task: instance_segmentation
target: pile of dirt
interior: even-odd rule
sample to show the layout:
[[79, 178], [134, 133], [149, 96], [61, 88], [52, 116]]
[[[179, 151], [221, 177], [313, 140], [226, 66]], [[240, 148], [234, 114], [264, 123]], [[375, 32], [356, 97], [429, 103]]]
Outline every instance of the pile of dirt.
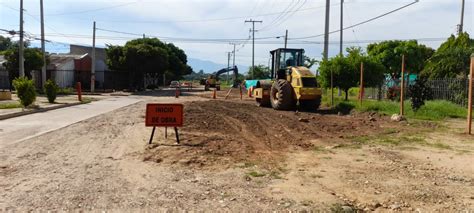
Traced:
[[208, 166], [216, 163], [222, 165], [231, 165], [236, 162], [264, 162], [269, 165], [282, 159], [287, 150], [307, 150], [312, 149], [317, 145], [330, 145], [335, 142], [344, 142], [346, 138], [375, 133], [381, 131], [380, 124], [386, 122], [381, 116], [376, 118], [364, 114], [343, 116], [332, 114], [327, 114], [323, 111], [314, 113], [308, 112], [278, 111], [268, 108], [260, 108], [246, 102], [216, 100], [203, 102], [201, 101], [185, 103], [185, 127], [181, 129], [182, 146], [163, 146], [163, 144], [153, 145], [148, 147], [145, 154], [145, 161], [180, 163], [187, 165]]

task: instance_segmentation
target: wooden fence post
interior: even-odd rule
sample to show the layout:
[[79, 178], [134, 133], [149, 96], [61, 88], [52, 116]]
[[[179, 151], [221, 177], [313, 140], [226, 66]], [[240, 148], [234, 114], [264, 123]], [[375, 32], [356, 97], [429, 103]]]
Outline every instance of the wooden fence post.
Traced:
[[468, 77], [469, 84], [468, 101], [468, 105], [467, 128], [467, 133], [470, 134], [472, 133], [472, 111], [473, 99], [472, 101], [473, 95], [473, 89], [474, 67], [474, 54], [471, 55], [470, 71], [469, 78]]
[[360, 105], [362, 105], [364, 92], [364, 77], [363, 79], [364, 73], [364, 66], [363, 62], [361, 62], [360, 69], [360, 88], [359, 95], [360, 101]]
[[400, 93], [400, 115], [403, 116], [404, 114], [404, 82], [405, 64], [405, 55], [402, 55], [402, 63], [401, 76]]

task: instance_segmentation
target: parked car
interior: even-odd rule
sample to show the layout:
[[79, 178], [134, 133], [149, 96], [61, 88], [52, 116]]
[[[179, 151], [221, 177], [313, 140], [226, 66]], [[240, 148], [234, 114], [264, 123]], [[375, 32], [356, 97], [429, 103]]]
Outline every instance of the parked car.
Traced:
[[170, 88], [179, 88], [180, 86], [180, 85], [179, 81], [171, 81], [170, 86]]

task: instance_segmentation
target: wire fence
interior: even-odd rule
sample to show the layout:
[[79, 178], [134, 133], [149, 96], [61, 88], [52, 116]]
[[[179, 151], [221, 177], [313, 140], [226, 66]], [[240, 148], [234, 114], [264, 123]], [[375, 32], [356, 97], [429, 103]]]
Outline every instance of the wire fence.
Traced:
[[468, 93], [469, 83], [468, 79], [434, 79], [428, 81], [427, 84], [431, 89], [433, 94], [433, 98], [441, 100], [447, 100], [462, 106], [466, 107], [468, 104]]
[[[426, 82], [426, 86], [431, 89], [434, 100], [444, 100], [449, 101], [464, 107], [467, 107], [468, 103], [468, 91], [469, 83], [468, 79], [447, 79], [431, 79]], [[387, 86], [389, 84], [383, 84], [384, 86], [377, 88], [364, 88], [364, 99], [373, 99], [377, 100], [388, 99], [393, 99], [393, 93], [399, 94], [399, 86], [393, 84], [391, 87]], [[405, 92], [407, 100], [411, 97], [408, 87], [405, 87]], [[398, 100], [400, 96], [396, 96], [394, 100]]]
[[[75, 87], [76, 83], [80, 81], [82, 89], [86, 91], [90, 90], [91, 84], [91, 71], [67, 70], [47, 70], [46, 75], [47, 79], [51, 79], [61, 88], [71, 88]], [[110, 71], [95, 71], [95, 90], [100, 91], [121, 90], [129, 88], [129, 83], [128, 72]], [[41, 85], [42, 78], [41, 76], [41, 72], [35, 71], [31, 73], [36, 85]]]

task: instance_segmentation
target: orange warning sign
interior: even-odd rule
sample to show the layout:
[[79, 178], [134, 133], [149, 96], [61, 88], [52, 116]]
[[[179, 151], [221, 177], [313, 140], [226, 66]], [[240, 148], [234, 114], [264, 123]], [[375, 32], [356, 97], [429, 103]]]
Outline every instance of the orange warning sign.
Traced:
[[179, 127], [183, 126], [184, 115], [183, 114], [183, 104], [147, 104], [146, 111], [146, 118], [145, 122], [146, 126], [167, 127]]

